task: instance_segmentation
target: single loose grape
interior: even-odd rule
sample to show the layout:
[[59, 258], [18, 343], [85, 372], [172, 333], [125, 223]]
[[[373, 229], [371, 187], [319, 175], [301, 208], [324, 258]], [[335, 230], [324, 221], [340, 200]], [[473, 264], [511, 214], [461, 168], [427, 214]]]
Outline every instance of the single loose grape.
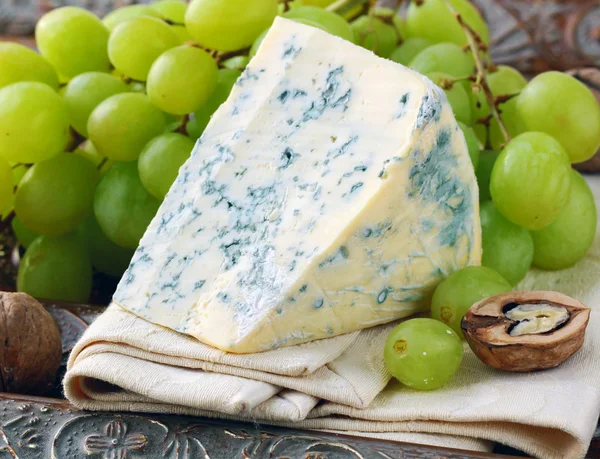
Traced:
[[496, 161], [500, 153], [493, 150], [480, 150], [478, 165], [476, 169], [476, 175], [479, 191], [479, 201], [484, 202], [491, 199], [490, 186], [491, 174]]
[[19, 243], [26, 249], [40, 236], [40, 234], [32, 231], [25, 227], [16, 215], [11, 221], [11, 228]]
[[57, 91], [59, 85], [57, 73], [46, 59], [27, 47], [20, 44], [9, 42], [0, 42], [0, 67], [2, 70], [0, 73], [0, 88], [4, 87], [10, 84], [23, 81], [35, 81], [46, 84]]
[[513, 286], [524, 278], [532, 263], [534, 251], [533, 239], [529, 231], [505, 219], [497, 210], [491, 201], [487, 201], [481, 207], [480, 215], [482, 230], [482, 265], [493, 269], [497, 272]]
[[[410, 2], [406, 16], [406, 32], [408, 37], [420, 37], [428, 39], [436, 43], [445, 42], [451, 42], [463, 47], [468, 42], [463, 28], [452, 11], [448, 7], [444, 0], [426, 0], [419, 5], [415, 2]], [[461, 16], [464, 22], [477, 32], [485, 43], [489, 45], [489, 31], [485, 22], [473, 4], [467, 0], [449, 0], [453, 7]]]
[[433, 390], [445, 385], [454, 375], [460, 366], [463, 358], [463, 346], [460, 338], [453, 330], [437, 320], [425, 318], [417, 318], [403, 322], [392, 330], [387, 339], [384, 350], [384, 359], [386, 366], [392, 375], [406, 386], [419, 390]]
[[474, 168], [474, 170], [477, 170], [479, 163], [480, 154], [480, 150], [479, 143], [473, 129], [467, 126], [458, 120], [458, 124], [465, 137], [466, 142], [470, 158]]
[[396, 48], [390, 56], [390, 60], [408, 66], [415, 56], [425, 49], [433, 45], [433, 42], [424, 38], [414, 37], [404, 40], [400, 46]]
[[397, 31], [393, 25], [387, 24], [377, 17], [364, 15], [350, 23], [354, 33], [354, 37], [355, 43], [363, 47], [372, 51], [379, 56], [386, 58], [390, 56], [396, 47], [399, 39]]
[[78, 155], [63, 153], [48, 160], [35, 164], [24, 176], [18, 188], [15, 203], [15, 212], [26, 227], [40, 234], [57, 235], [73, 231], [91, 211], [95, 188], [99, 178], [96, 168], [87, 160]]
[[427, 74], [434, 72], [442, 72], [451, 76], [461, 78], [468, 76], [473, 73], [475, 65], [472, 55], [455, 44], [451, 43], [440, 43], [426, 48], [414, 57], [409, 66], [418, 73]]
[[134, 249], [120, 247], [109, 239], [104, 233], [93, 214], [86, 218], [80, 227], [78, 232], [87, 246], [93, 267], [105, 274], [115, 277], [121, 277], [127, 268], [134, 253]]
[[463, 334], [461, 328], [461, 320], [469, 308], [475, 303], [490, 296], [511, 291], [512, 287], [502, 276], [492, 269], [484, 266], [471, 266], [459, 270], [451, 274], [437, 286], [432, 298], [431, 309], [431, 314], [433, 318], [442, 322], [451, 327], [462, 338]]
[[101, 155], [90, 140], [86, 140], [77, 147], [73, 152], [75, 154], [87, 159], [95, 166], [98, 171], [99, 175], [102, 176], [110, 169], [115, 162], [114, 160], [111, 160]]
[[71, 124], [76, 131], [84, 137], [88, 137], [87, 128], [88, 119], [91, 113], [98, 104], [109, 97], [116, 94], [129, 91], [127, 85], [120, 79], [106, 73], [94, 72], [87, 72], [79, 75], [72, 79], [66, 87], [63, 95], [70, 113]]
[[102, 20], [105, 27], [111, 32], [120, 24], [134, 18], [146, 16], [149, 17], [153, 17], [162, 19], [162, 14], [154, 8], [148, 5], [139, 4], [135, 4], [119, 8], [114, 10], [105, 16]]
[[10, 164], [4, 159], [0, 158], [0, 212], [2, 212], [12, 203], [14, 195], [14, 189], [15, 183], [12, 169]]
[[17, 281], [17, 289], [38, 298], [86, 303], [90, 295], [92, 284], [92, 267], [87, 249], [74, 233], [60, 236], [42, 236], [38, 238], [30, 245], [20, 263]]
[[116, 163], [101, 180], [96, 190], [94, 201], [94, 214], [101, 228], [108, 238], [121, 247], [130, 248], [136, 248], [147, 227], [158, 210], [160, 202], [149, 194], [144, 187], [139, 177], [137, 164], [133, 162]]
[[[471, 102], [470, 96], [466, 91], [462, 85], [458, 83], [454, 83], [450, 89], [443, 89], [454, 114], [456, 119], [460, 122], [470, 125], [473, 121], [472, 117]], [[445, 85], [443, 83], [449, 81], [453, 78], [451, 75], [439, 72], [433, 72], [426, 75], [434, 83], [439, 86]]]
[[534, 264], [540, 268], [553, 270], [566, 268], [574, 264], [584, 256], [592, 244], [596, 233], [597, 213], [594, 197], [588, 185], [582, 176], [578, 172], [571, 170], [571, 187], [567, 203], [552, 223], [542, 230], [532, 232], [533, 240], [535, 249], [533, 259]]
[[111, 32], [108, 44], [108, 52], [112, 65], [125, 75], [138, 81], [146, 81], [150, 69], [155, 60], [164, 52], [181, 44], [179, 37], [165, 21], [151, 17], [138, 17], [121, 23]]
[[528, 131], [540, 131], [549, 134], [561, 143], [569, 156], [571, 162], [576, 163], [584, 161], [593, 156], [600, 147], [600, 105], [590, 90], [582, 83], [575, 78], [562, 72], [551, 71], [540, 74], [530, 81], [517, 97], [517, 110], [525, 126]]
[[60, 75], [70, 79], [81, 73], [93, 71], [108, 72], [110, 65], [107, 52], [107, 47], [109, 32], [99, 19], [95, 15], [84, 9], [75, 7], [61, 7], [53, 10], [45, 14], [37, 23], [35, 33], [36, 43], [41, 53], [54, 67]]
[[538, 132], [527, 132], [516, 137], [509, 142], [498, 158], [492, 172], [490, 186], [490, 192], [497, 209], [510, 221], [531, 230], [540, 230], [553, 222], [568, 200], [571, 177], [569, 158], [558, 141], [546, 134]]
[[159, 13], [163, 18], [175, 23], [182, 24], [184, 23], [187, 6], [186, 2], [182, 0], [160, 0], [152, 3], [150, 7]]
[[192, 46], [180, 46], [169, 50], [162, 54], [153, 64], [148, 75], [147, 88], [148, 97], [155, 106], [168, 113], [182, 115], [193, 112], [203, 104], [213, 92], [217, 84], [218, 70], [216, 62], [205, 50]]
[[19, 82], [0, 89], [0, 158], [17, 163], [34, 163], [50, 158], [62, 151], [67, 142], [69, 130], [69, 118], [68, 111], [65, 101], [51, 88], [44, 84], [36, 82]]
[[219, 108], [222, 103], [226, 101], [237, 79], [241, 76], [241, 72], [237, 70], [227, 69], [219, 69], [216, 88], [208, 99], [199, 109], [194, 112], [193, 119], [187, 123], [186, 128], [191, 139], [195, 140], [201, 136], [209, 121], [213, 113]]
[[277, 0], [193, 0], [188, 7], [185, 17], [186, 28], [199, 44], [210, 49], [221, 51], [233, 51], [250, 46], [259, 35], [271, 25], [277, 13]]
[[138, 163], [138, 168], [141, 181], [147, 191], [155, 197], [161, 200], [164, 198], [177, 176], [179, 169], [189, 157], [194, 146], [194, 142], [189, 138], [183, 135], [176, 133], [168, 133], [155, 138], [148, 143], [140, 156]]
[[165, 117], [159, 109], [153, 106], [146, 95], [138, 93], [123, 93], [110, 97], [98, 105], [90, 115], [87, 126], [89, 137], [100, 154], [116, 161], [131, 161], [137, 159], [145, 145], [153, 138], [163, 133], [166, 127]]
[[331, 34], [352, 42], [354, 41], [354, 33], [350, 24], [339, 15], [333, 12], [325, 10], [315, 6], [299, 6], [283, 14], [283, 17], [294, 20], [299, 19], [303, 19], [321, 25], [321, 28], [325, 30]]

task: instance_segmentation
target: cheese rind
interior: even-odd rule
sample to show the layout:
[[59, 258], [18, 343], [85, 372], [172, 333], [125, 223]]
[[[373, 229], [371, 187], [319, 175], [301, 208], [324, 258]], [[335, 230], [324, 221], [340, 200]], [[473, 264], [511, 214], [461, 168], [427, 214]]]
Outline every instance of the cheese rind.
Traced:
[[425, 309], [434, 286], [450, 272], [480, 262], [481, 250], [477, 185], [465, 142], [442, 91], [421, 75], [319, 30], [278, 18], [231, 94], [212, 119], [145, 234], [115, 294], [114, 302], [150, 321], [193, 336], [220, 349], [239, 353], [254, 352], [338, 335], [404, 317]]

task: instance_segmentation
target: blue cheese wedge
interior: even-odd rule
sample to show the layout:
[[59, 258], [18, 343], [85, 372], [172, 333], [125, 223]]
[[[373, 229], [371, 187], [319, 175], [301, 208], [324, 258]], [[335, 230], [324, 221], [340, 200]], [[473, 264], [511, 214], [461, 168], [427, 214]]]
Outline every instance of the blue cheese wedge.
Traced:
[[188, 334], [207, 344], [229, 352], [250, 353], [330, 337], [398, 319], [423, 310], [434, 287], [448, 274], [465, 266], [480, 264], [481, 248], [477, 185], [465, 142], [442, 91], [420, 74], [315, 28], [277, 18], [254, 59], [237, 82], [228, 100], [218, 109], [147, 230], [114, 296], [114, 302], [151, 322]]

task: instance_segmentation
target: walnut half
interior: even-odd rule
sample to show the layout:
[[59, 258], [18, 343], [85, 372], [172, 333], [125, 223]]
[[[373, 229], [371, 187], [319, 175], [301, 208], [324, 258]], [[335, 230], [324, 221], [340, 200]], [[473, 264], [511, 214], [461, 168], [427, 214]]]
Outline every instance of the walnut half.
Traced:
[[0, 392], [10, 392], [42, 395], [51, 389], [59, 367], [62, 353], [60, 333], [55, 321], [39, 302], [29, 295], [22, 293], [0, 292]]
[[532, 291], [530, 292], [509, 292], [487, 298], [473, 305], [462, 319], [461, 327], [472, 350], [486, 364], [499, 369], [517, 372], [524, 372], [552, 368], [561, 364], [578, 350], [583, 344], [585, 330], [589, 319], [590, 309], [581, 303], [563, 294], [549, 291]]

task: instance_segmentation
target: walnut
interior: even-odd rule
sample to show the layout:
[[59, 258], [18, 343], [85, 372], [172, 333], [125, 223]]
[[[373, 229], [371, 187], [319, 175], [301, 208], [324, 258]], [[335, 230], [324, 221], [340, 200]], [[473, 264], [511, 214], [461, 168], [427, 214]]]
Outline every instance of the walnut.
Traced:
[[461, 327], [472, 350], [486, 364], [499, 369], [517, 372], [525, 372], [556, 367], [573, 355], [583, 344], [585, 330], [589, 319], [590, 309], [579, 302], [563, 294], [547, 291], [505, 293], [487, 298], [473, 305], [467, 312], [461, 322]]
[[60, 363], [62, 353], [60, 333], [55, 321], [37, 300], [24, 293], [16, 293], [0, 292], [0, 392], [8, 392], [34, 394], [42, 394], [48, 391], [55, 379]]

